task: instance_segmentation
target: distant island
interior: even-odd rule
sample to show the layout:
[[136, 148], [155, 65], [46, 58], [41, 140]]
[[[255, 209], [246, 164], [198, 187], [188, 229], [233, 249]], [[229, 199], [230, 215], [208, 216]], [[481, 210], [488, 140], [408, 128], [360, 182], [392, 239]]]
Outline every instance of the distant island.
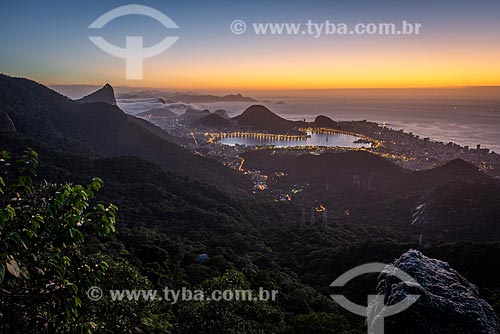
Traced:
[[257, 102], [256, 99], [238, 94], [231, 94], [222, 96], [206, 94], [184, 93], [174, 93], [158, 90], [134, 91], [117, 94], [117, 99], [129, 99], [152, 98], [157, 98], [166, 103], [173, 103], [177, 102], [190, 103], [203, 103], [226, 102]]
[[179, 102], [194, 103], [199, 103], [222, 102], [257, 102], [257, 100], [253, 98], [244, 96], [241, 94], [231, 94], [222, 96], [210, 95], [204, 95], [182, 94], [175, 94], [169, 97]]

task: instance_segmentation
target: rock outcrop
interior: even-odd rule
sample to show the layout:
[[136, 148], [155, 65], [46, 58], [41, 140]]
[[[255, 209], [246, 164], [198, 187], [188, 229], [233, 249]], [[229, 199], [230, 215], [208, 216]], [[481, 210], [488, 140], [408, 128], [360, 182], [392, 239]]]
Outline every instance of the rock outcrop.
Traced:
[[[435, 259], [428, 258], [418, 251], [410, 249], [394, 262], [394, 266], [409, 274], [417, 281], [419, 285], [407, 282], [403, 282], [386, 272], [381, 273], [378, 279], [377, 293], [385, 296], [385, 305], [394, 305], [409, 295], [418, 295], [422, 296], [410, 308], [394, 316], [385, 318], [385, 332], [390, 334], [394, 333], [403, 334], [442, 334], [446, 333], [461, 334], [500, 334], [500, 321], [492, 308], [487, 302], [480, 298], [477, 287], [469, 282], [455, 270], [451, 268], [448, 263]], [[381, 310], [384, 306], [376, 305], [371, 310]]]

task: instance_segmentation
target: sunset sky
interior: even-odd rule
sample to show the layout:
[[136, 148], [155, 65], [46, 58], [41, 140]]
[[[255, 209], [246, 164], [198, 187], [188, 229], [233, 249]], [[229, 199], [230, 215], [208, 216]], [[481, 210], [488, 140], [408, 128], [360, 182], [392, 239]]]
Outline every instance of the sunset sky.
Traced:
[[[296, 1], [221, 1], [139, 1], [135, 3], [153, 7], [169, 16], [180, 29], [167, 29], [151, 18], [135, 15], [116, 19], [97, 32], [112, 44], [125, 46], [125, 36], [144, 36], [146, 47], [155, 44], [168, 35], [180, 37], [177, 43], [162, 54], [144, 61], [144, 78], [140, 81], [125, 81], [125, 62], [102, 51], [89, 41], [88, 36], [97, 34], [87, 28], [95, 19], [115, 7], [131, 3], [123, 1], [19, 1], [3, 0], [0, 13], [0, 72], [16, 76], [28, 77], [46, 84], [99, 84], [108, 81], [115, 85], [188, 89], [284, 89], [382, 87], [425, 87], [487, 85], [500, 85], [500, 0], [431, 0], [409, 1], [394, 0]], [[417, 36], [304, 36], [255, 36], [250, 25], [255, 22], [295, 22], [305, 24], [306, 20], [340, 22], [349, 24], [408, 21], [422, 24], [421, 34]], [[236, 35], [231, 32], [230, 25], [234, 19], [244, 20], [249, 27], [244, 34]]]

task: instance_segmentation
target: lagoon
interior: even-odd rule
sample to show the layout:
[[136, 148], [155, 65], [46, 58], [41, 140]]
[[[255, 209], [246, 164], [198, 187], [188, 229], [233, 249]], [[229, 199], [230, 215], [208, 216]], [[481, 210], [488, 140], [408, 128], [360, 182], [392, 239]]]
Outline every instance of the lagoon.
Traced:
[[218, 141], [222, 144], [232, 146], [236, 145], [257, 146], [295, 147], [306, 146], [318, 146], [335, 147], [354, 148], [371, 147], [371, 143], [355, 143], [355, 141], [361, 138], [355, 136], [337, 133], [333, 134], [313, 133], [308, 133], [308, 136], [300, 137], [280, 137], [269, 135], [269, 136], [257, 134], [248, 134], [236, 135], [219, 138]]

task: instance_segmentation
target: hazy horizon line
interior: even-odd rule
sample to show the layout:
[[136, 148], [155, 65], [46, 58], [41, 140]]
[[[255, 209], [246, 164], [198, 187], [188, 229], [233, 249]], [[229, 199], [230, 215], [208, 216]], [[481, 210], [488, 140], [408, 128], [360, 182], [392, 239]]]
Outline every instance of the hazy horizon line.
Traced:
[[123, 85], [121, 84], [115, 85], [110, 82], [99, 84], [59, 83], [40, 83], [48, 87], [102, 87], [107, 84], [109, 84], [113, 87], [120, 88], [124, 88], [134, 90], [164, 90], [184, 92], [207, 91], [228, 91], [232, 90], [251, 91], [312, 91], [352, 90], [437, 90], [454, 89], [458, 90], [460, 89], [483, 88], [487, 89], [490, 88], [500, 88], [500, 84], [496, 85], [467, 85], [445, 86], [432, 86], [410, 87], [344, 87], [322, 88], [271, 88], [267, 89], [247, 88], [238, 87], [232, 88], [185, 88], [167, 87], [163, 86], [159, 87], [149, 86], [137, 86]]

